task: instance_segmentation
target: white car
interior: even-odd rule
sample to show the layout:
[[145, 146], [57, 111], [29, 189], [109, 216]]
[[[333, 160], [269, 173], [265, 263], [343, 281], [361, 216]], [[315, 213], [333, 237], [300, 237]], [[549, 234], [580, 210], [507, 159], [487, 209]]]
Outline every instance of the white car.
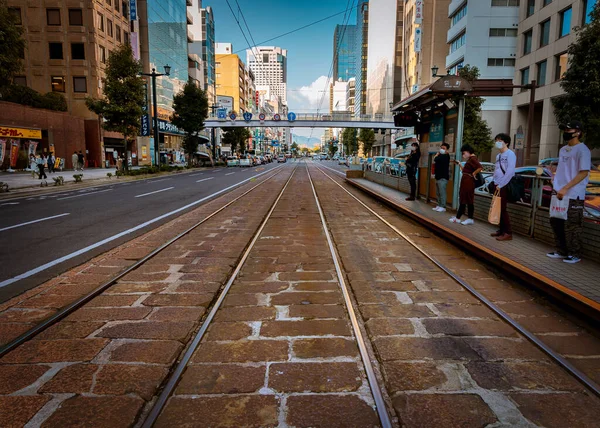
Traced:
[[253, 165], [252, 160], [248, 157], [247, 157], [240, 158], [239, 163], [239, 164], [242, 168], [244, 166], [248, 167], [252, 167]]
[[239, 160], [237, 157], [228, 157], [227, 160], [227, 167], [231, 167], [238, 166], [240, 165]]
[[346, 158], [344, 157], [340, 157], [338, 160], [338, 165], [342, 165], [346, 163]]

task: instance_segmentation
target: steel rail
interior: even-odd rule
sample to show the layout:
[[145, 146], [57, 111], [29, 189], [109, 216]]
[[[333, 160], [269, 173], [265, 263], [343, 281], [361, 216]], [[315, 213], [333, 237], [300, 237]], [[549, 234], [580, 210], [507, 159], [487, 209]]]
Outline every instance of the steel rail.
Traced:
[[502, 319], [509, 324], [527, 339], [541, 350], [571, 375], [596, 395], [600, 397], [600, 386], [595, 382], [547, 345], [500, 308], [464, 281], [442, 263], [425, 251], [409, 237], [394, 226], [373, 210], [317, 166], [318, 170], [380, 220], [444, 272]]
[[296, 166], [276, 199], [244, 252], [241, 258], [206, 318], [178, 364], [160, 394], [142, 425], [142, 428], [150, 428], [155, 424], [168, 400], [178, 383], [183, 373], [211, 323], [234, 282], [246, 261], [251, 251], [266, 225], [278, 203], [288, 186], [298, 166]]
[[281, 172], [282, 172], [281, 165], [265, 173], [277, 171], [242, 194], [210, 214], [195, 224], [154, 250], [150, 253], [90, 292], [64, 307], [54, 314], [22, 334], [8, 343], [0, 347], [0, 358], [66, 317], [108, 289], [126, 275], [138, 268], [168, 247], [216, 215]]
[[309, 170], [308, 165], [306, 165], [308, 175], [312, 190], [318, 210], [324, 232], [326, 236], [330, 252], [334, 263], [337, 276], [351, 322], [352, 328], [354, 332], [372, 394], [376, 405], [376, 409], [381, 423], [384, 428], [391, 428], [393, 424], [389, 414], [375, 373], [373, 367], [357, 318], [355, 309], [350, 298], [350, 294], [342, 272], [337, 251], [333, 243], [321, 205]]

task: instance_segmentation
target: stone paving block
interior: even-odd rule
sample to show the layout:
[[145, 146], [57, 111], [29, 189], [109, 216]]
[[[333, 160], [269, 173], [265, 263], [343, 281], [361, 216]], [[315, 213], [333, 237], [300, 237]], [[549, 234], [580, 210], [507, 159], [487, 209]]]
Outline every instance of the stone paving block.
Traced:
[[346, 356], [351, 357], [358, 357], [358, 348], [356, 343], [352, 340], [337, 338], [312, 338], [310, 339], [298, 339], [293, 342], [293, 353], [296, 358], [329, 358]]
[[144, 283], [118, 283], [109, 288], [105, 293], [108, 294], [116, 294], [139, 293], [158, 293], [162, 291], [170, 285], [168, 283], [152, 282], [148, 282]]
[[90, 361], [93, 358], [103, 349], [108, 342], [106, 339], [98, 338], [96, 339], [60, 340], [36, 340], [27, 342], [6, 355], [0, 361], [2, 363], [30, 363]]
[[243, 294], [237, 294], [227, 295], [223, 302], [222, 307], [250, 306], [259, 306], [259, 297], [265, 297], [267, 296], [255, 293], [249, 294], [245, 293]]
[[479, 303], [479, 301], [469, 293], [467, 291], [453, 292], [428, 291], [423, 292], [417, 291], [419, 292], [409, 292], [409, 297], [416, 303], [437, 303], [450, 304], [454, 303], [473, 304]]
[[115, 307], [130, 306], [140, 298], [136, 295], [108, 295], [104, 294], [98, 296], [84, 306], [84, 307], [88, 308], [93, 307]]
[[257, 321], [275, 319], [276, 315], [276, 309], [271, 307], [231, 307], [227, 308], [221, 308], [217, 313], [215, 317], [215, 321], [223, 322], [230, 321]]
[[23, 322], [25, 323], [30, 322], [38, 322], [43, 320], [48, 317], [56, 311], [49, 309], [26, 309], [12, 308], [7, 310], [0, 313], [0, 323]]
[[213, 294], [220, 290], [221, 286], [221, 283], [215, 282], [196, 282], [181, 282], [175, 287], [174, 291], [178, 293], [188, 293]]
[[383, 366], [386, 380], [390, 394], [402, 391], [418, 391], [441, 386], [448, 380], [443, 371], [437, 368], [434, 363], [406, 363], [398, 361], [389, 361]]
[[51, 367], [44, 365], [8, 365], [4, 364], [0, 366], [0, 394], [10, 394], [20, 390], [32, 384], [46, 372]]
[[284, 290], [289, 287], [289, 283], [285, 282], [260, 282], [237, 280], [230, 290], [228, 294], [249, 293], [276, 293]]
[[0, 426], [8, 428], [12, 428], [23, 427], [52, 397], [40, 396], [0, 396]]
[[467, 337], [462, 339], [485, 361], [489, 361], [511, 359], [536, 360], [547, 360], [547, 357], [539, 350], [535, 346], [524, 340], [518, 341], [506, 338], [469, 338]]
[[353, 272], [348, 274], [348, 278], [352, 284], [355, 281], [380, 282], [393, 282], [394, 278], [390, 272], [372, 272], [365, 271], [361, 272]]
[[148, 321], [140, 322], [126, 322], [119, 324], [106, 327], [97, 334], [98, 337], [119, 338], [142, 339], [177, 340], [183, 341], [191, 331], [194, 326], [194, 322], [170, 322]]
[[398, 291], [402, 292], [413, 291], [417, 291], [417, 289], [412, 282], [408, 281], [399, 281], [377, 282], [352, 281], [352, 288], [356, 289], [360, 287], [366, 287], [370, 290], [389, 291]]
[[100, 308], [91, 308], [83, 307], [67, 317], [67, 321], [91, 321], [100, 320], [107, 321], [130, 320], [139, 320], [144, 318], [151, 312], [151, 308], [139, 307]]
[[188, 367], [175, 392], [175, 395], [190, 394], [235, 394], [256, 392], [262, 388], [265, 382], [266, 366], [246, 366], [231, 364], [221, 364], [219, 365], [193, 365]]
[[0, 344], [6, 344], [31, 328], [34, 327], [34, 323], [0, 323]]
[[482, 318], [489, 318], [497, 320], [498, 316], [493, 311], [481, 304], [458, 304], [438, 303], [434, 305], [443, 317], [454, 317], [469, 318], [473, 317]]
[[210, 326], [204, 341], [219, 341], [238, 340], [252, 336], [252, 328], [247, 323], [241, 322], [213, 322]]
[[517, 333], [515, 329], [503, 321], [487, 320], [446, 319], [434, 318], [422, 320], [429, 334], [441, 334], [455, 336], [493, 336], [516, 337]]
[[290, 426], [301, 427], [340, 428], [361, 428], [376, 427], [380, 426], [378, 417], [374, 409], [357, 396], [353, 395], [351, 396], [323, 395], [316, 394], [310, 395], [290, 396], [287, 401], [287, 405], [288, 409], [286, 421]]
[[398, 281], [404, 281], [427, 280], [443, 280], [448, 278], [447, 274], [438, 270], [438, 272], [392, 272], [393, 278]]
[[469, 359], [479, 359], [478, 355], [461, 339], [448, 337], [434, 338], [389, 337], [379, 337], [373, 341], [375, 349], [383, 361], [398, 360], [415, 360], [424, 359], [443, 360], [450, 359], [454, 360]]
[[58, 309], [63, 307], [71, 303], [75, 300], [73, 296], [69, 295], [63, 295], [43, 294], [41, 295], [35, 296], [25, 300], [19, 303], [16, 307], [25, 308], [36, 308], [40, 309], [47, 308], [53, 308]]
[[72, 393], [79, 394], [91, 392], [92, 384], [93, 386], [94, 375], [97, 371], [99, 366], [94, 364], [74, 364], [66, 367], [62, 369], [51, 379], [40, 388], [39, 392], [44, 393]]
[[335, 282], [306, 282], [302, 283], [292, 283], [293, 286], [296, 291], [335, 291], [340, 289], [339, 283]]
[[365, 324], [371, 336], [382, 336], [405, 335], [409, 335], [414, 334], [414, 325], [407, 319], [385, 318], [372, 318]]
[[285, 272], [278, 275], [279, 281], [329, 281], [335, 279], [335, 274], [331, 272]]
[[350, 336], [350, 329], [348, 323], [344, 320], [303, 320], [299, 321], [267, 321], [263, 322], [259, 335], [266, 337], [293, 336], [323, 336], [327, 335], [346, 336]]
[[535, 424], [549, 428], [582, 427], [590, 427], [597, 426], [600, 419], [600, 400], [596, 397], [585, 394], [570, 393], [557, 395], [558, 394], [540, 394], [514, 393], [509, 396], [516, 404], [520, 412], [529, 420]]
[[43, 331], [31, 340], [40, 340], [73, 339], [84, 338], [86, 337], [101, 327], [105, 323], [101, 322], [76, 322], [62, 321], [54, 325]]
[[289, 305], [328, 304], [338, 304], [342, 302], [342, 298], [341, 293], [333, 292], [285, 292], [272, 296], [271, 305]]
[[563, 355], [599, 356], [600, 356], [600, 341], [596, 338], [586, 333], [581, 333], [576, 336], [544, 336], [543, 340], [549, 347]]
[[212, 362], [217, 363], [221, 362], [225, 363], [230, 362], [256, 362], [279, 361], [284, 361], [288, 360], [288, 354], [289, 346], [287, 341], [273, 340], [254, 340], [250, 341], [240, 341], [228, 343], [202, 343], [198, 348], [193, 357], [192, 362]]
[[518, 322], [529, 331], [533, 333], [547, 333], [551, 332], [558, 333], [578, 333], [582, 331], [582, 328], [571, 322], [563, 318], [553, 317], [519, 317]]
[[496, 416], [483, 400], [478, 395], [470, 394], [412, 394], [410, 395], [400, 395], [393, 400], [393, 404], [400, 419], [407, 428], [418, 427], [436, 428], [459, 427], [485, 427], [498, 421]]
[[151, 320], [160, 321], [199, 321], [205, 312], [205, 308], [201, 306], [197, 307], [158, 307], [153, 309], [151, 314], [147, 318]]
[[65, 427], [69, 426], [103, 428], [116, 428], [132, 426], [144, 403], [142, 399], [135, 397], [126, 396], [116, 397], [91, 397], [75, 396], [64, 401], [60, 406], [42, 425], [43, 428], [56, 427]]
[[598, 384], [600, 384], [600, 358], [573, 358], [567, 360], [584, 373]]
[[553, 310], [536, 302], [531, 301], [529, 302], [521, 302], [499, 303], [498, 306], [504, 311], [513, 316], [517, 315], [518, 316], [539, 317], [556, 315]]
[[201, 306], [205, 307], [209, 305], [214, 298], [214, 294], [156, 294], [150, 296], [143, 301], [144, 306], [168, 306], [172, 307], [179, 306]]
[[101, 395], [119, 395], [136, 394], [146, 400], [150, 400], [158, 387], [167, 374], [167, 369], [162, 367], [118, 364], [109, 364], [103, 366], [97, 374], [95, 380], [94, 387], [92, 392]]
[[328, 305], [314, 304], [300, 304], [289, 306], [289, 317], [299, 317], [308, 319], [319, 318], [344, 318], [346, 315], [346, 310], [344, 306], [327, 304]]
[[396, 306], [372, 304], [374, 305], [360, 305], [359, 309], [364, 319], [379, 318], [416, 318], [433, 317], [435, 315], [430, 309], [423, 305], [394, 305]]
[[86, 283], [81, 282], [77, 283], [73, 283], [59, 284], [56, 286], [51, 288], [50, 293], [53, 295], [68, 295], [72, 296], [72, 301], [75, 300], [73, 296], [80, 296], [88, 293], [96, 289], [99, 285], [96, 283]]
[[146, 282], [163, 281], [170, 277], [170, 273], [166, 272], [162, 273], [141, 273], [136, 270], [124, 276], [121, 280], [123, 282]]
[[176, 341], [163, 341], [153, 340], [149, 341], [124, 343], [120, 345], [111, 352], [110, 359], [116, 362], [137, 362], [163, 364], [169, 364], [173, 362], [179, 354], [183, 347], [182, 344]]
[[280, 392], [334, 392], [355, 391], [361, 386], [362, 382], [361, 376], [356, 363], [314, 363], [274, 363], [269, 366], [269, 387]]
[[484, 362], [470, 362], [466, 367], [474, 380], [483, 388], [508, 391], [516, 389], [545, 390], [550, 389], [562, 391], [580, 391], [584, 389], [574, 378], [556, 365], [534, 362], [506, 362], [502, 363]]
[[277, 426], [279, 401], [276, 396], [256, 395], [239, 395], [241, 396], [205, 397], [196, 397], [192, 398], [174, 397], [170, 399], [157, 422], [155, 427], [196, 427], [200, 426], [228, 428], [249, 427], [272, 427]]

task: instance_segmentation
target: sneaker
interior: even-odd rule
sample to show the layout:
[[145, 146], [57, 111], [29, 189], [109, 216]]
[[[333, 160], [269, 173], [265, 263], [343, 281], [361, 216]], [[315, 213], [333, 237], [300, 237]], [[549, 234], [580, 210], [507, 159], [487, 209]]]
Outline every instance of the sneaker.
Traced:
[[440, 207], [439, 206], [437, 206], [431, 209], [434, 211], [438, 211]]
[[462, 225], [470, 225], [474, 224], [474, 220], [472, 219], [468, 219], [466, 220], [461, 222]]
[[552, 252], [550, 253], [546, 253], [547, 257], [555, 259], [565, 259], [566, 257], [566, 256], [561, 254], [557, 252]]
[[460, 219], [456, 218], [457, 217], [453, 217], [448, 220], [452, 223], [459, 223], [461, 222]]
[[437, 207], [439, 208], [435, 211], [440, 212], [446, 212], [446, 208], [442, 207]]
[[574, 264], [580, 262], [581, 260], [579, 257], [575, 256], [569, 256], [565, 258], [564, 257], [563, 262], [571, 264]]

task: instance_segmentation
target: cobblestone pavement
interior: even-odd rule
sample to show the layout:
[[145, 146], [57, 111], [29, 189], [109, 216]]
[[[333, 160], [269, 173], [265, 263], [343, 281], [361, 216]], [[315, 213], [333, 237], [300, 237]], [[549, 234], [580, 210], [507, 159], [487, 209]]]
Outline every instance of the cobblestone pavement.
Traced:
[[[463, 289], [412, 247], [312, 166], [311, 172], [344, 267], [383, 370], [388, 393], [392, 396], [395, 410], [403, 425], [410, 427], [487, 426], [517, 426], [574, 427], [595, 426], [600, 415], [600, 400], [586, 391], [582, 386]], [[600, 340], [543, 302], [542, 298], [518, 286], [502, 280], [477, 261], [432, 235], [425, 229], [346, 186], [353, 193], [460, 276], [535, 333], [545, 342], [598, 382], [600, 365]]]
[[[290, 168], [255, 190], [125, 277], [110, 289], [70, 316], [0, 359], [0, 426], [77, 426], [112, 427], [132, 425], [147, 401], [153, 397], [220, 287], [225, 281], [291, 172]], [[4, 340], [75, 299], [79, 295], [103, 282], [122, 266], [142, 257], [164, 242], [198, 221], [251, 186], [244, 186], [136, 240], [63, 275], [56, 280], [4, 305], [1, 315]]]

